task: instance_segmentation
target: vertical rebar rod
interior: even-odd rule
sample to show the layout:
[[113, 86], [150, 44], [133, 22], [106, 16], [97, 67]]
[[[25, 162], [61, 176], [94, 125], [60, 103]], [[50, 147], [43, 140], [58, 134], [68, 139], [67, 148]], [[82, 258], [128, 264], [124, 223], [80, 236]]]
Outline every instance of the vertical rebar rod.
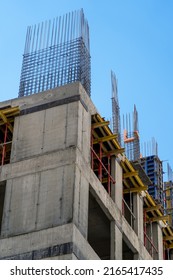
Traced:
[[50, 20], [37, 25], [31, 26], [27, 28], [27, 32], [23, 60], [19, 92], [19, 97], [24, 96], [41, 91], [51, 89], [57, 86], [59, 86], [77, 81], [81, 82], [89, 96], [90, 94], [91, 81], [90, 72], [91, 64], [90, 66], [89, 40], [89, 29], [88, 24], [84, 16], [83, 10], [63, 15], [65, 16], [54, 18], [51, 22]]
[[113, 133], [118, 135], [118, 139], [121, 146], [121, 132], [120, 115], [120, 111], [118, 97], [117, 80], [115, 75], [112, 70], [111, 72], [111, 76], [112, 94], [112, 111], [113, 129]]

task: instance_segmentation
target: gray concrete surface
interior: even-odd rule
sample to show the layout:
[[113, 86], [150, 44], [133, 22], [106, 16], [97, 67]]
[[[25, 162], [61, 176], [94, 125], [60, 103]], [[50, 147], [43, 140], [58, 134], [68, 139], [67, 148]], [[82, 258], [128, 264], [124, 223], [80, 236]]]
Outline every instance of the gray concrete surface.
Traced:
[[[0, 167], [0, 182], [6, 181], [6, 190], [0, 236], [0, 258], [43, 259], [99, 259], [100, 257], [91, 246], [90, 242], [97, 241], [93, 235], [94, 229], [98, 232], [100, 243], [105, 239], [108, 245], [102, 247], [105, 253], [109, 254], [110, 259], [123, 259], [123, 243], [129, 249], [134, 259], [152, 259], [143, 244], [143, 200], [138, 194], [133, 198], [134, 210], [137, 218], [134, 231], [122, 214], [122, 196], [123, 192], [122, 169], [119, 161], [112, 160], [112, 175], [115, 176], [116, 184], [111, 184], [111, 198], [90, 167], [90, 149], [91, 115], [97, 112], [94, 105], [80, 83], [73, 83], [56, 89], [22, 98], [1, 102], [0, 108], [11, 105], [20, 107], [21, 115], [15, 118], [14, 130], [10, 164]], [[154, 231], [155, 238], [158, 238], [159, 258], [161, 258], [162, 244], [161, 228], [156, 227]], [[95, 203], [91, 205], [91, 196]], [[101, 225], [103, 232], [99, 234]], [[97, 214], [93, 211], [96, 206]], [[88, 228], [91, 224], [92, 229]], [[94, 247], [98, 250], [98, 246]]]

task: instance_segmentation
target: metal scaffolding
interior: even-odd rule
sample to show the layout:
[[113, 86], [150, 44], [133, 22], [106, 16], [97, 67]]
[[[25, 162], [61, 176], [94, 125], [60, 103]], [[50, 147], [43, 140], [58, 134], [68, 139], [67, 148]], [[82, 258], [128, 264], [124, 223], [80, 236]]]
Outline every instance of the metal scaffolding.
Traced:
[[152, 156], [143, 157], [138, 160], [138, 161], [141, 165], [150, 179], [152, 184], [148, 185], [148, 191], [151, 196], [159, 203], [160, 203], [164, 206], [163, 186], [163, 169], [162, 162], [159, 158], [159, 157], [155, 155], [150, 155]]
[[53, 21], [49, 21], [43, 22], [37, 26], [29, 26], [27, 30], [21, 75], [19, 91], [19, 97], [25, 96], [54, 88], [70, 83], [78, 81], [82, 84], [89, 96], [91, 92], [91, 71], [90, 58], [89, 29], [87, 21], [84, 16], [83, 10], [79, 10], [65, 15], [61, 17], [54, 18]]

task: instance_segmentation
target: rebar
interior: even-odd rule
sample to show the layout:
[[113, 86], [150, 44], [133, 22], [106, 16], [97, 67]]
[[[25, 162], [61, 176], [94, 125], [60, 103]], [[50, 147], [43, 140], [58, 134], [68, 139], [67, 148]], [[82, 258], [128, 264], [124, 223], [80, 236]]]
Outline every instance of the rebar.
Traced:
[[138, 127], [138, 114], [135, 104], [134, 106], [134, 110], [132, 116], [133, 123], [133, 127], [132, 128], [131, 122], [131, 118], [130, 114], [126, 114], [126, 118], [124, 115], [123, 118], [123, 124], [124, 134], [124, 138], [122, 142], [124, 142], [125, 152], [129, 160], [138, 160], [140, 157], [140, 143]]
[[117, 80], [115, 75], [113, 71], [111, 71], [111, 75], [112, 93], [112, 111], [113, 129], [113, 133], [118, 135], [118, 140], [121, 146], [121, 133], [120, 116], [120, 111], [118, 97]]
[[25, 44], [21, 74], [19, 92], [19, 97], [25, 96], [47, 90], [77, 81], [81, 82], [87, 93], [90, 97], [91, 91], [91, 68], [90, 57], [89, 34], [89, 29], [87, 21], [84, 16], [83, 10], [80, 10], [55, 18], [51, 22], [50, 20], [37, 25], [27, 27], [26, 41]]
[[142, 153], [144, 157], [151, 156], [151, 155], [156, 156], [158, 156], [158, 144], [154, 137], [152, 137], [152, 139], [150, 141], [144, 142], [144, 151], [142, 148]]

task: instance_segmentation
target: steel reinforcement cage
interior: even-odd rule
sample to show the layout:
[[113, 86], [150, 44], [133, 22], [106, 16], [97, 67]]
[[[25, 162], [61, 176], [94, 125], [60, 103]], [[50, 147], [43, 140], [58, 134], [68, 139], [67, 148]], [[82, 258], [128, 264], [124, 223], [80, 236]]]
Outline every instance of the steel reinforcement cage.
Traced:
[[91, 91], [91, 67], [90, 58], [89, 35], [89, 29], [88, 24], [84, 16], [83, 10], [79, 11], [76, 11], [57, 18], [52, 21], [45, 22], [38, 25], [39, 26], [28, 27], [22, 66], [19, 91], [19, 97], [25, 96], [40, 92], [78, 81], [81, 83], [90, 97]]

